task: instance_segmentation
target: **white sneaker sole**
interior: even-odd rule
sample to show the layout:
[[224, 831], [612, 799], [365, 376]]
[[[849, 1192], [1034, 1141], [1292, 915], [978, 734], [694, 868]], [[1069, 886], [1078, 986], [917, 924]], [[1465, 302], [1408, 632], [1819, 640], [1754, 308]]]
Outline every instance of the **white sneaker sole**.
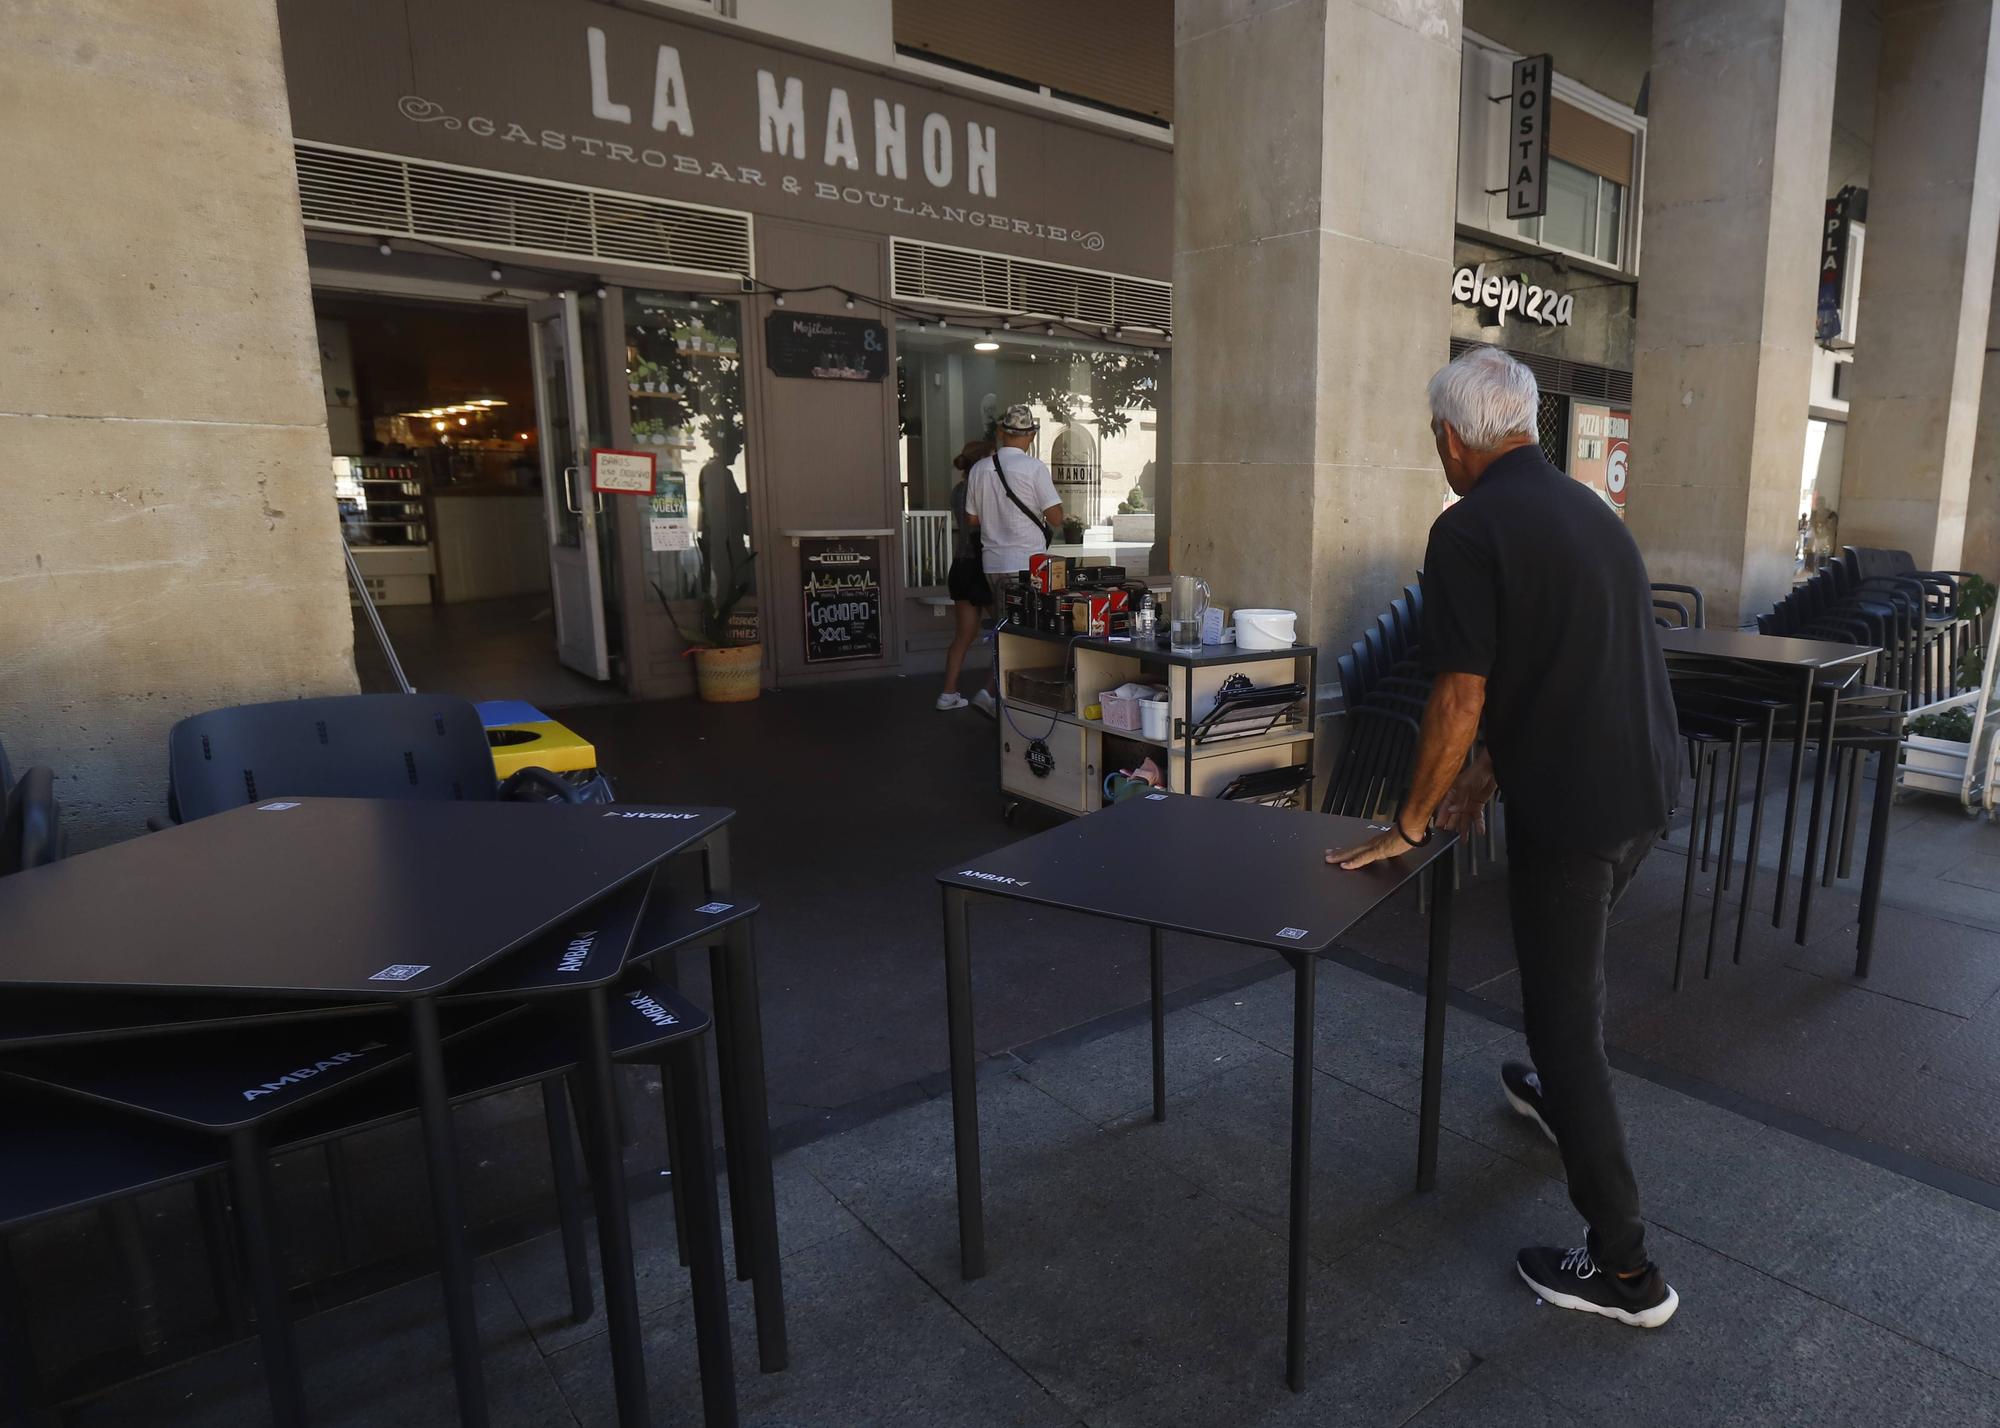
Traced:
[[1560, 1308], [1603, 1316], [1634, 1327], [1653, 1329], [1663, 1326], [1672, 1318], [1678, 1307], [1678, 1293], [1669, 1285], [1666, 1298], [1659, 1304], [1636, 1314], [1609, 1306], [1601, 1305], [1580, 1297], [1555, 1291], [1538, 1283], [1517, 1263], [1517, 1274], [1544, 1301]]
[[1503, 1081], [1503, 1093], [1508, 1103], [1516, 1114], [1535, 1123], [1551, 1143], [1559, 1147], [1559, 1143], [1555, 1134], [1535, 1107], [1512, 1091]]

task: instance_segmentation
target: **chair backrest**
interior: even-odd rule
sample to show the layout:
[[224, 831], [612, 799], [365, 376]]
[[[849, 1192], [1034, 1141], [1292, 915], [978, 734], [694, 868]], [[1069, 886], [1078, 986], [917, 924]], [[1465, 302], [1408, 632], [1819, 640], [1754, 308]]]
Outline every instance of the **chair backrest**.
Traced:
[[169, 803], [176, 820], [194, 819], [263, 799], [284, 796], [338, 796], [455, 801], [491, 801], [499, 795], [490, 749], [476, 708], [465, 699], [431, 694], [374, 694], [274, 702], [217, 709], [179, 721], [169, 734]]
[[56, 861], [64, 852], [59, 803], [55, 797], [53, 772], [44, 766], [29, 768], [11, 789], [0, 788], [0, 876]]
[[1670, 596], [1686, 596], [1692, 612], [1692, 624], [1694, 628], [1705, 628], [1705, 600], [1700, 590], [1690, 585], [1667, 583], [1653, 583], [1650, 588], [1653, 592]]
[[1843, 552], [1850, 560], [1857, 576], [1861, 579], [1912, 573], [1917, 569], [1913, 556], [1907, 551], [1878, 548], [1860, 548], [1848, 546], [1843, 548]]

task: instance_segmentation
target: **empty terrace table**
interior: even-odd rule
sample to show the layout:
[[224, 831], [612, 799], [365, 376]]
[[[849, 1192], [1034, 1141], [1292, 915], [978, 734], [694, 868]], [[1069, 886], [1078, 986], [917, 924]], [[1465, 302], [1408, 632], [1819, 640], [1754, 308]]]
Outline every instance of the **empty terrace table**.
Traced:
[[1421, 1191], [1434, 1186], [1448, 970], [1454, 836], [1441, 831], [1423, 848], [1351, 873], [1325, 863], [1325, 851], [1360, 843], [1386, 826], [1348, 817], [1283, 812], [1230, 801], [1154, 792], [955, 866], [942, 874], [950, 1056], [962, 1273], [967, 1280], [982, 1277], [986, 1268], [971, 990], [969, 908], [977, 896], [1016, 900], [1148, 927], [1151, 938], [1154, 1119], [1165, 1120], [1162, 934], [1172, 931], [1278, 952], [1294, 973], [1287, 1380], [1294, 1390], [1303, 1389], [1316, 981], [1317, 963], [1344, 933], [1427, 869], [1432, 875], [1417, 1182]]
[[[1658, 630], [1659, 643], [1671, 667], [1676, 656], [1712, 661], [1722, 665], [1750, 666], [1769, 672], [1774, 685], [1788, 684], [1797, 691], [1795, 710], [1797, 737], [1794, 742], [1774, 899], [1773, 927], [1781, 924], [1802, 780], [1815, 686], [1828, 673], [1863, 664], [1881, 652], [1879, 647], [1730, 630], [1690, 628]], [[1887, 797], [1878, 791], [1878, 810], [1872, 826], [1869, 870], [1863, 881], [1879, 880], [1879, 866], [1875, 861], [1875, 844], [1882, 841], [1878, 825], [1886, 825]], [[1864, 959], [1872, 944], [1873, 898], [1865, 898], [1861, 939]], [[1802, 883], [1809, 887], [1814, 848], [1809, 843]], [[1805, 892], [1802, 887], [1801, 934], [1803, 938]], [[1808, 839], [1818, 836], [1815, 822]]]
[[402, 1013], [415, 1070], [461, 1424], [488, 1423], [469, 1253], [465, 1241], [437, 1002], [496, 964], [680, 851], [708, 840], [732, 815], [730, 810], [308, 798], [251, 805], [0, 879], [0, 926], [7, 928], [7, 955], [0, 959], [0, 990], [104, 996], [108, 1040], [152, 1021], [135, 1009], [134, 998], [184, 999], [193, 1016], [213, 1021], [215, 999], [252, 998], [262, 1006], [372, 1004]]

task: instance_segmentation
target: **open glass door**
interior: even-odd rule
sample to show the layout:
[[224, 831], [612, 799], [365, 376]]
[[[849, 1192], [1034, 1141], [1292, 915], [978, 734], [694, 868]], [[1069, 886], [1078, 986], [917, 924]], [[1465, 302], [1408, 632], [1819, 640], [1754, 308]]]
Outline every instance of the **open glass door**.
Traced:
[[598, 532], [603, 498], [591, 490], [587, 456], [591, 446], [581, 328], [576, 293], [565, 292], [529, 306], [547, 531], [549, 536], [554, 615], [559, 659], [565, 665], [596, 680], [609, 679], [602, 562]]

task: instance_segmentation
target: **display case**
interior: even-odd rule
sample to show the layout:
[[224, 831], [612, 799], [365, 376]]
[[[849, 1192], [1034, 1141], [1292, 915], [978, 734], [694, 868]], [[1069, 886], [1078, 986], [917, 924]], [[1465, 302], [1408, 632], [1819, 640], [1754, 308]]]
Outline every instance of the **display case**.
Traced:
[[434, 563], [424, 482], [417, 464], [408, 458], [341, 457], [333, 458], [334, 491], [343, 532], [369, 594], [377, 605], [430, 604]]

